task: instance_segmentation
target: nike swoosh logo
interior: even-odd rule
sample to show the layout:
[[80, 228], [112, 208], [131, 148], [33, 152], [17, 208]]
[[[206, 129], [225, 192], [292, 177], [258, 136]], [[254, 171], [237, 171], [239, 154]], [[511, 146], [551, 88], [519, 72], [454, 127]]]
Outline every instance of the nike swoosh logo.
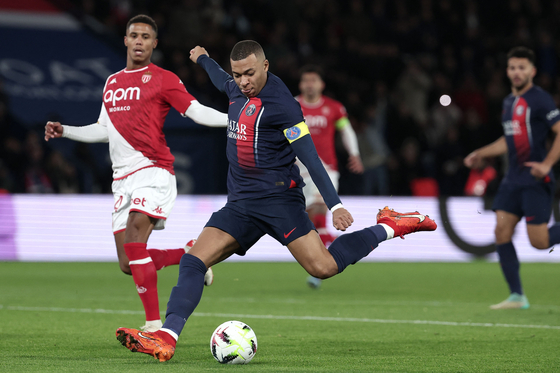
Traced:
[[287, 233], [284, 233], [284, 237], [285, 239], [288, 238], [291, 234], [297, 227], [296, 227], [294, 228], [290, 231], [290, 232], [286, 234]]
[[138, 332], [138, 335], [143, 338], [151, 340], [155, 340], [154, 338], [149, 336], [145, 336], [142, 332]]
[[425, 220], [425, 216], [420, 214], [411, 214], [407, 215], [399, 215], [400, 218], [406, 217], [407, 218], [417, 218], [419, 219], [419, 223], [423, 222]]

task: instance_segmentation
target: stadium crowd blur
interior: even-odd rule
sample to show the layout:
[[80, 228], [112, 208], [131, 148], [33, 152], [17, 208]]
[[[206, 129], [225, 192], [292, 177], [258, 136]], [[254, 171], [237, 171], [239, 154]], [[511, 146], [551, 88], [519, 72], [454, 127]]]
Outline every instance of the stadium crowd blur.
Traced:
[[[534, 49], [537, 55], [537, 75], [535, 82], [553, 95], [560, 107], [560, 78], [557, 73], [560, 48], [560, 2], [549, 0], [511, 0], [498, 2], [479, 0], [281, 0], [66, 0], [58, 2], [85, 24], [120, 42], [128, 19], [139, 12], [151, 15], [159, 25], [159, 44], [152, 61], [176, 73], [199, 101], [223, 111], [227, 111], [227, 101], [214, 87], [199, 67], [189, 61], [189, 50], [196, 45], [205, 46], [212, 57], [226, 69], [229, 65], [229, 51], [236, 42], [243, 39], [254, 39], [261, 43], [271, 64], [271, 71], [285, 81], [294, 95], [298, 94], [299, 67], [309, 63], [318, 64], [325, 70], [326, 94], [344, 103], [359, 138], [361, 152], [366, 170], [363, 175], [354, 175], [341, 167], [340, 195], [471, 195], [492, 194], [503, 172], [504, 163], [496, 159], [481, 170], [469, 171], [461, 162], [470, 151], [501, 137], [501, 102], [510, 91], [505, 72], [507, 50], [514, 46], [524, 45]], [[76, 148], [76, 157], [70, 160], [49, 149], [38, 131], [28, 131], [18, 125], [7, 110], [7, 96], [0, 95], [0, 129], [3, 142], [0, 163], [0, 187], [11, 192], [46, 193], [109, 192], [111, 174], [96, 168], [85, 145]], [[441, 95], [449, 95], [453, 101], [447, 107], [439, 103]], [[344, 165], [346, 156], [340, 145], [339, 159]]]

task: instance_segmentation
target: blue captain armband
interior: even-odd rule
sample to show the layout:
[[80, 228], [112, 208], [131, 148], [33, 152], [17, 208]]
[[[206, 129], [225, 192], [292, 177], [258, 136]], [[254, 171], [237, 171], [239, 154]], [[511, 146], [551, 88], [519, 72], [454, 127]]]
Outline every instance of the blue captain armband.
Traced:
[[[313, 181], [317, 187], [329, 209], [335, 207], [340, 208], [336, 205], [342, 205], [339, 197], [328, 174], [325, 169], [318, 155], [306, 125], [303, 122], [284, 131], [284, 133], [296, 155], [307, 168]], [[299, 125], [303, 125], [306, 133], [302, 133], [302, 129]], [[293, 140], [289, 139], [293, 136]]]

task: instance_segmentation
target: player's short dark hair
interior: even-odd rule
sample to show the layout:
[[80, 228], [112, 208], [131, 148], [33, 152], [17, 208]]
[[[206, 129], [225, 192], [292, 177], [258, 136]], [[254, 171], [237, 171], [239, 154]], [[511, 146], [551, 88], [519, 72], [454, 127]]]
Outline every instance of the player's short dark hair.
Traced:
[[137, 23], [142, 23], [150, 25], [154, 31], [156, 36], [157, 36], [158, 32], [158, 28], [156, 23], [154, 19], [147, 15], [141, 14], [140, 14], [131, 18], [128, 22], [126, 26], [126, 32], [127, 34], [130, 26], [131, 25]]
[[244, 40], [235, 44], [231, 51], [230, 58], [233, 61], [239, 61], [244, 59], [248, 57], [253, 53], [258, 58], [260, 57], [265, 58], [264, 50], [258, 42], [251, 40]]
[[536, 60], [535, 53], [530, 49], [526, 47], [522, 46], [512, 48], [508, 53], [507, 56], [508, 61], [511, 58], [524, 58], [528, 59], [534, 66]]
[[300, 70], [299, 72], [300, 78], [306, 73], [316, 73], [323, 81], [324, 79], [324, 71], [320, 66], [312, 64], [307, 64], [309, 65], [304, 65]]

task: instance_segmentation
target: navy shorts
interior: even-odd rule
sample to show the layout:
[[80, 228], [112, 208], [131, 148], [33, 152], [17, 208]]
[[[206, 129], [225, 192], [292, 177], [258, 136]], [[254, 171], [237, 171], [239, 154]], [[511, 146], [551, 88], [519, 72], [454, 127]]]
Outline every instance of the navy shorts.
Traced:
[[243, 256], [263, 235], [268, 234], [285, 246], [294, 240], [309, 233], [310, 231], [315, 229], [305, 210], [305, 200], [301, 188], [293, 188], [281, 193], [273, 194], [268, 196], [227, 202], [223, 208], [213, 214], [205, 227], [214, 227], [226, 232], [236, 239], [241, 248], [235, 253]]
[[554, 183], [541, 183], [534, 185], [519, 185], [502, 182], [499, 188], [492, 207], [493, 211], [502, 210], [514, 214], [520, 217], [525, 216], [527, 224], [536, 224], [549, 223], [552, 210]]

